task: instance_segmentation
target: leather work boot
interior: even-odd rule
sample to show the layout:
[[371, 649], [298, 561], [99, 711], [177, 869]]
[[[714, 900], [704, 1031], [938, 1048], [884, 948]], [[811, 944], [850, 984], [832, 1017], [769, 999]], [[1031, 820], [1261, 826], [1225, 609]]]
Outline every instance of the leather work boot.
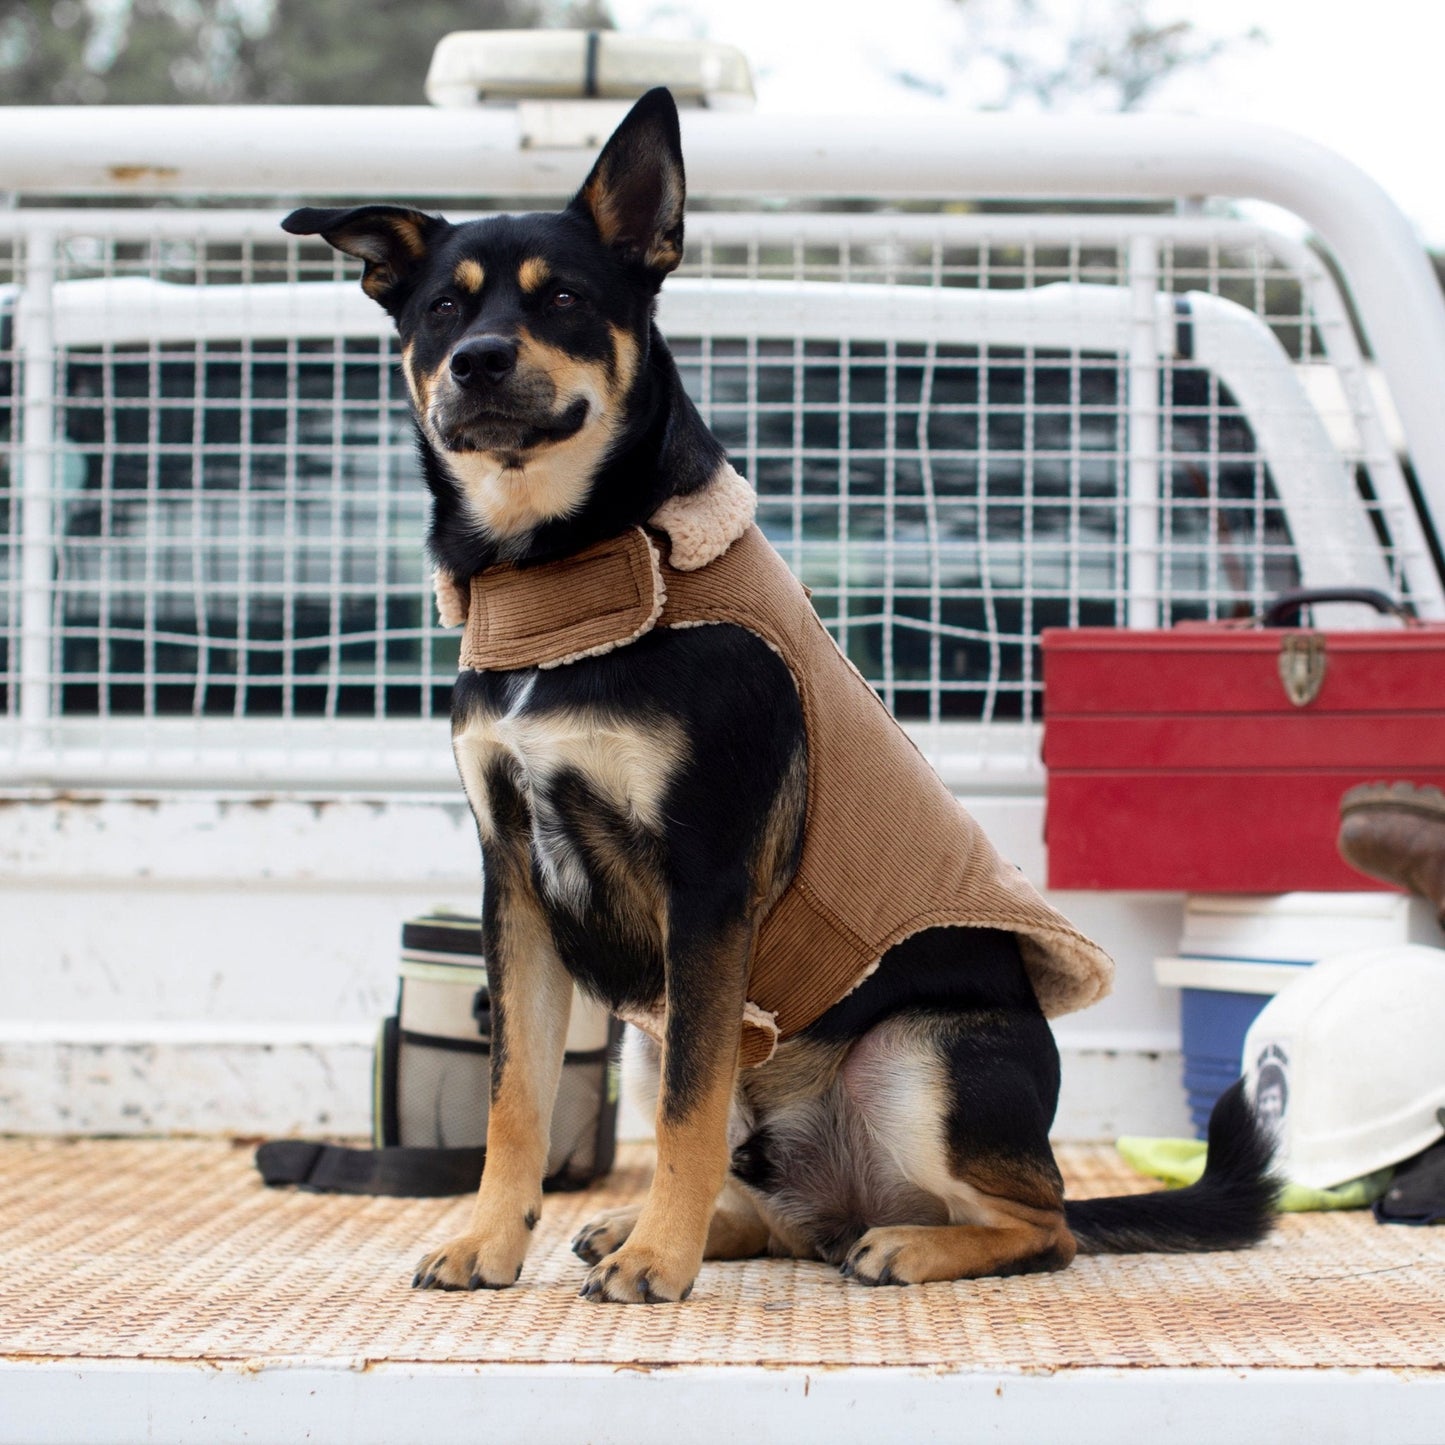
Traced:
[[1431, 903], [1445, 928], [1445, 794], [1438, 788], [1398, 782], [1361, 784], [1347, 791], [1341, 799], [1341, 822], [1338, 840], [1339, 853], [1350, 865], [1369, 876], [1402, 886]]

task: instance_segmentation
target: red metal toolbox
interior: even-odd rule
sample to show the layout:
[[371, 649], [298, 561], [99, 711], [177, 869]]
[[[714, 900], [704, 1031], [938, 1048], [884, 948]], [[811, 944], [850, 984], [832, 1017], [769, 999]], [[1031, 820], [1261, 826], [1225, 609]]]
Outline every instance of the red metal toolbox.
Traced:
[[1051, 629], [1043, 632], [1048, 881], [1050, 888], [1217, 892], [1352, 891], [1381, 887], [1346, 865], [1336, 851], [1339, 799], [1354, 784], [1388, 778], [1445, 787], [1445, 625], [1420, 625], [1386, 631], [1342, 632], [1195, 624], [1164, 631], [1131, 631], [1111, 628]]

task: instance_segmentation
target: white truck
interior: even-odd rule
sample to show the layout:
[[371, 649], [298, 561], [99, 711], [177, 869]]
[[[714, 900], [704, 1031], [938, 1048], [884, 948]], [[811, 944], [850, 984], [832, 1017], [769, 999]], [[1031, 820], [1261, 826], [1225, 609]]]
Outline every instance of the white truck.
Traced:
[[[456, 640], [434, 624], [421, 545], [425, 512], [393, 344], [384, 321], [329, 249], [278, 231], [288, 206], [332, 197], [405, 199], [454, 213], [555, 204], [576, 185], [625, 101], [554, 98], [417, 108], [1, 109], [0, 306], [0, 902], [10, 989], [0, 1032], [0, 1090], [8, 1129], [364, 1132], [371, 1031], [390, 1000], [399, 921], [428, 905], [476, 906], [478, 859], [448, 751], [446, 711]], [[1445, 518], [1445, 306], [1425, 255], [1384, 192], [1336, 155], [1276, 131], [1184, 119], [978, 116], [896, 121], [759, 116], [699, 84], [682, 123], [691, 201], [686, 262], [665, 290], [661, 321], [705, 414], [760, 494], [760, 522], [809, 585], [843, 646], [1000, 844], [1038, 882], [1044, 878], [1038, 631], [1049, 624], [1148, 625], [1249, 613], [1290, 584], [1367, 584], [1445, 618], [1440, 540]], [[1074, 894], [1059, 901], [1119, 959], [1116, 996], [1064, 1025], [1064, 1136], [1181, 1128], [1175, 1000], [1150, 967], [1180, 941], [1181, 896]], [[453, 71], [441, 99], [479, 99]]]

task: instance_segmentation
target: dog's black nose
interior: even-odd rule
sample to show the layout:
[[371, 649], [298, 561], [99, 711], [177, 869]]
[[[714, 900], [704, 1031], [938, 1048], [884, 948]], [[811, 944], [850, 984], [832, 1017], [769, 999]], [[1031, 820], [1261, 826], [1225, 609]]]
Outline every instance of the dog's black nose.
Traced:
[[450, 371], [454, 380], [462, 386], [472, 388], [484, 387], [504, 380], [515, 369], [518, 347], [514, 339], [498, 335], [483, 335], [466, 340], [457, 347], [450, 359]]

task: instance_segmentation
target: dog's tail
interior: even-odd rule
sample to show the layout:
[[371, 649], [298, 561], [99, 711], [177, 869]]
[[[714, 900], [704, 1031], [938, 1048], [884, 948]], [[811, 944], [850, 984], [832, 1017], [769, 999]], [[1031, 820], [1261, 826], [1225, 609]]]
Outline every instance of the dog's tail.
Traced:
[[1280, 1183], [1272, 1173], [1273, 1145], [1244, 1093], [1244, 1081], [1240, 1079], [1219, 1098], [1209, 1119], [1206, 1167], [1202, 1177], [1190, 1187], [1154, 1193], [1066, 1202], [1065, 1217], [1082, 1253], [1197, 1252], [1245, 1248], [1261, 1240], [1272, 1227]]

